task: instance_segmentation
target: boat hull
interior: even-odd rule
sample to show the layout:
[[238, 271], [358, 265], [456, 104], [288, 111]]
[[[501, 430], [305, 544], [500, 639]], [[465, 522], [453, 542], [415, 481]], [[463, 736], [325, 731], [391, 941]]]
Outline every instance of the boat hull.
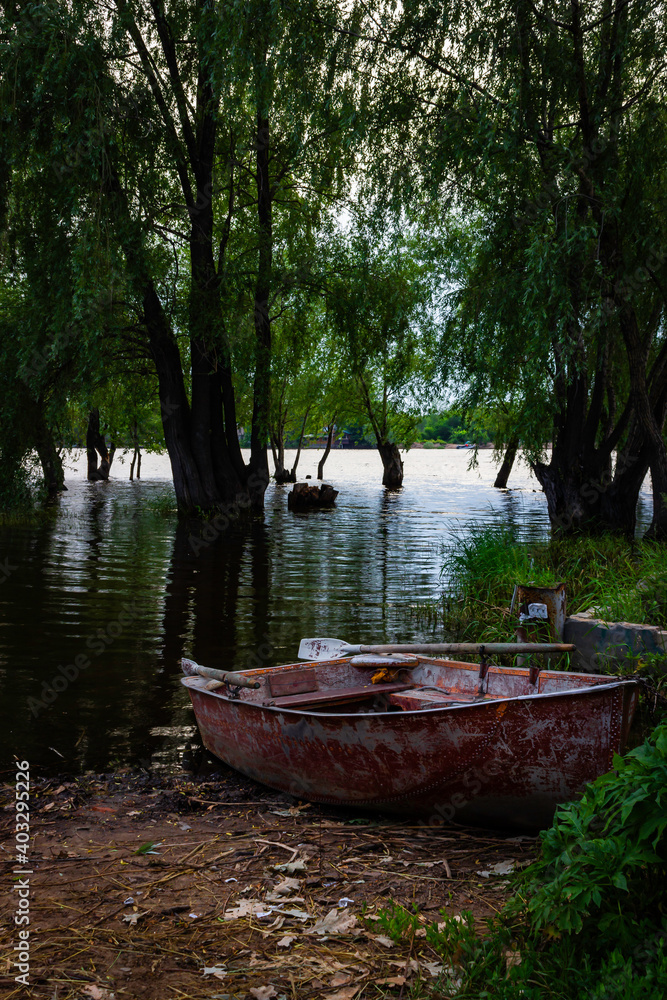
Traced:
[[601, 683], [575, 690], [485, 701], [475, 704], [415, 711], [366, 713], [296, 711], [265, 706], [207, 691], [201, 678], [183, 678], [191, 698], [204, 745], [211, 753], [254, 780], [302, 799], [341, 806], [421, 817], [433, 825], [448, 822], [518, 829], [539, 829], [550, 823], [556, 806], [578, 796], [586, 784], [612, 768], [614, 754], [622, 751], [636, 702], [636, 686], [633, 682]]

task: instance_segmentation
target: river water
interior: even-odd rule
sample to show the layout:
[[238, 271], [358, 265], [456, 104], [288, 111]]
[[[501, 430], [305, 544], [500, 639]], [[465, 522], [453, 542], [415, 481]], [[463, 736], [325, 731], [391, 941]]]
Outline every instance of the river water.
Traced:
[[[301, 637], [326, 636], [357, 642], [437, 640], [433, 627], [416, 618], [414, 608], [441, 592], [444, 554], [455, 538], [483, 524], [513, 525], [520, 537], [544, 537], [548, 530], [545, 498], [526, 466], [515, 468], [507, 491], [493, 489], [496, 468], [490, 451], [480, 452], [478, 469], [468, 470], [469, 451], [412, 449], [406, 457], [404, 488], [390, 493], [381, 486], [381, 464], [376, 451], [332, 451], [325, 476], [340, 492], [336, 509], [299, 516], [287, 511], [287, 487], [268, 486], [265, 515], [242, 533], [227, 532], [205, 542], [200, 537], [201, 526], [185, 525], [154, 508], [173, 494], [168, 460], [162, 455], [144, 455], [141, 481], [130, 482], [128, 458], [116, 458], [109, 483], [87, 483], [82, 453], [70, 459], [65, 492], [52, 516], [37, 526], [0, 526], [0, 760], [26, 759], [41, 773], [107, 771], [123, 765], [172, 768], [196, 730], [187, 692], [180, 684], [179, 658], [185, 654], [206, 665], [234, 669], [294, 661]], [[319, 451], [303, 452], [298, 473], [315, 475]]]

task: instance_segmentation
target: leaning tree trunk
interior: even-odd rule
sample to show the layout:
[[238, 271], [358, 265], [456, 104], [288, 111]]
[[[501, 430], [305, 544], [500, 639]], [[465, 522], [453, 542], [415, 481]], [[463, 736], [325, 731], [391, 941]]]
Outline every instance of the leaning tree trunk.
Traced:
[[300, 457], [307, 419], [310, 411], [310, 407], [307, 407], [304, 415], [295, 458], [290, 474], [290, 481], [296, 484], [296, 473]]
[[270, 442], [274, 465], [274, 478], [277, 483], [282, 484], [289, 481], [289, 472], [285, 469], [284, 460], [284, 439], [281, 431], [277, 433], [270, 433]]
[[318, 464], [317, 475], [318, 480], [322, 480], [323, 476], [324, 466], [332, 448], [333, 437], [335, 426], [336, 415], [334, 414], [329, 425], [326, 446], [324, 453]]
[[404, 471], [399, 449], [395, 443], [390, 443], [384, 442], [377, 445], [383, 466], [383, 476], [382, 483], [385, 487], [392, 488], [397, 488], [402, 486]]
[[653, 515], [651, 524], [645, 535], [646, 539], [663, 542], [667, 542], [667, 458], [663, 444], [662, 450], [656, 449], [650, 464], [653, 500]]
[[[234, 514], [229, 520], [234, 524], [251, 503], [261, 507], [269, 473], [261, 469], [261, 455], [255, 459], [255, 472], [243, 462], [238, 438], [233, 384], [228, 346], [221, 320], [219, 283], [212, 254], [213, 220], [211, 199], [214, 134], [214, 117], [207, 110], [203, 116], [200, 153], [205, 161], [197, 178], [196, 199], [191, 191], [186, 197], [191, 220], [190, 246], [192, 270], [190, 301], [191, 371], [191, 406], [185, 386], [183, 364], [177, 342], [150, 273], [140, 229], [135, 223], [117, 172], [111, 169], [106, 180], [106, 190], [114, 220], [125, 237], [124, 246], [128, 276], [141, 296], [150, 352], [155, 365], [165, 442], [169, 456], [178, 508], [182, 514]], [[268, 388], [268, 376], [264, 376], [269, 361], [266, 354], [258, 359], [257, 368]]]
[[664, 397], [667, 390], [663, 358], [662, 364], [663, 370], [661, 377], [653, 380], [664, 386], [657, 408], [653, 405], [648, 383], [649, 379], [648, 362], [649, 342], [640, 335], [636, 313], [626, 302], [620, 304], [619, 318], [628, 360], [632, 398], [638, 422], [643, 432], [648, 452], [652, 483], [653, 503], [653, 519], [645, 537], [662, 542], [667, 541], [667, 448], [663, 434], [664, 418]]
[[[115, 447], [113, 444], [110, 451], [107, 447], [106, 442], [100, 431], [100, 420], [99, 409], [95, 408], [89, 414], [89, 418], [86, 438], [87, 460], [87, 481], [108, 481]], [[100, 463], [98, 469], [98, 453], [100, 457]]]
[[141, 470], [141, 452], [139, 444], [137, 419], [135, 419], [132, 426], [133, 448], [133, 454], [130, 467], [130, 473], [129, 477], [130, 481], [134, 481], [135, 465], [136, 467], [136, 478], [139, 479]]
[[510, 439], [504, 457], [493, 487], [502, 489], [506, 488], [509, 476], [512, 470], [515, 460], [519, 442], [517, 438]]
[[42, 469], [45, 484], [49, 497], [54, 497], [59, 493], [68, 489], [64, 484], [64, 471], [61, 457], [56, 447], [51, 429], [46, 422], [41, 405], [37, 403], [34, 408], [33, 424], [34, 434], [34, 443]]

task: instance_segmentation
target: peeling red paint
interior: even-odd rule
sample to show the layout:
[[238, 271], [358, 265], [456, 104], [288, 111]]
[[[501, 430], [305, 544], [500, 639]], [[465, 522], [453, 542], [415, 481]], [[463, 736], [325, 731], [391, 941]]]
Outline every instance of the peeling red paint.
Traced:
[[251, 778], [298, 797], [321, 802], [424, 817], [434, 823], [445, 821], [533, 829], [548, 825], [557, 805], [579, 795], [585, 784], [611, 768], [614, 754], [622, 751], [637, 700], [637, 684], [632, 681], [612, 681], [598, 675], [542, 671], [536, 685], [530, 683], [529, 670], [490, 667], [487, 677], [488, 694], [474, 700], [478, 667], [473, 664], [423, 658], [418, 668], [401, 672], [401, 679], [412, 680], [417, 691], [423, 687], [468, 699], [468, 704], [447, 704], [411, 711], [390, 710], [392, 695], [378, 696], [375, 703], [324, 711], [317, 708], [281, 709], [263, 703], [271, 700], [268, 678], [276, 672], [314, 667], [320, 690], [369, 684], [369, 699], [373, 697], [369, 671], [343, 660], [293, 664], [245, 673], [260, 682], [259, 690], [242, 689], [238, 698], [206, 690], [203, 677], [182, 678], [190, 694], [204, 743], [211, 752]]

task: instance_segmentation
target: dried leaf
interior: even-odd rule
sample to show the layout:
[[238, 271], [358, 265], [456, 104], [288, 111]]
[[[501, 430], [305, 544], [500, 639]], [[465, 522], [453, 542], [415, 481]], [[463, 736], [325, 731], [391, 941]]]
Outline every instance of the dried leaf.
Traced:
[[313, 926], [308, 933], [321, 935], [328, 934], [344, 934], [348, 933], [355, 927], [357, 920], [356, 916], [344, 910], [332, 909], [323, 917], [319, 919]]
[[296, 938], [296, 935], [284, 935], [277, 943], [277, 948], [289, 948], [293, 942]]
[[480, 871], [475, 873], [487, 878], [493, 875], [506, 875], [511, 873], [515, 869], [517, 862], [513, 859], [509, 859], [498, 863], [487, 870]]
[[337, 972], [330, 981], [330, 986], [335, 987], [343, 986], [349, 984], [352, 978], [351, 974], [342, 972]]
[[115, 994], [104, 987], [100, 987], [94, 984], [90, 984], [83, 988], [82, 993], [93, 1000], [113, 1000]]
[[406, 980], [405, 976], [399, 975], [400, 976], [388, 977], [376, 980], [375, 985], [400, 986], [405, 984]]
[[238, 906], [234, 908], [226, 910], [224, 914], [224, 920], [229, 921], [253, 915], [258, 911], [264, 909], [264, 903], [258, 900], [250, 899], [240, 900]]
[[287, 896], [301, 888], [301, 883], [299, 879], [288, 877], [274, 887], [271, 893], [273, 897]]
[[137, 911], [122, 917], [122, 921], [127, 923], [128, 925], [133, 926], [137, 923], [139, 919], [148, 914], [151, 911]]
[[333, 994], [328, 994], [327, 1000], [352, 1000], [362, 987], [359, 984], [351, 987], [345, 987]]
[[395, 943], [390, 937], [383, 935], [370, 935], [372, 939], [386, 948], [391, 948], [395, 947]]
[[288, 874], [292, 874], [296, 872], [306, 872], [306, 860], [302, 858], [298, 858], [294, 860], [286, 863], [284, 863], [271, 866], [277, 871]]
[[277, 992], [273, 986], [269, 985], [268, 986], [256, 987], [251, 987], [249, 991], [252, 996], [257, 1000], [269, 1000], [277, 996]]
[[214, 966], [210, 967], [205, 967], [203, 970], [203, 976], [213, 976], [219, 979], [223, 979], [228, 973], [224, 966]]
[[437, 978], [442, 972], [444, 968], [442, 964], [432, 961], [430, 962], [422, 960], [420, 965], [427, 970], [432, 977]]

